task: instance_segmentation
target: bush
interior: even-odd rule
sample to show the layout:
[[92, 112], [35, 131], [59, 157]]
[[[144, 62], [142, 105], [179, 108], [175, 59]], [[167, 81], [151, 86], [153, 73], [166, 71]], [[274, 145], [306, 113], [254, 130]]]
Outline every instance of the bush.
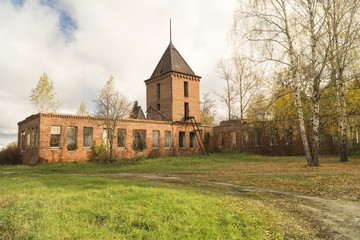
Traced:
[[100, 161], [105, 162], [110, 160], [109, 157], [109, 150], [106, 144], [98, 145], [97, 145], [95, 141], [92, 148], [93, 157], [92, 161]]
[[16, 143], [15, 142], [11, 142], [7, 147], [2, 149], [0, 152], [0, 163], [1, 165], [12, 164], [18, 164], [22, 163], [22, 156], [19, 149], [18, 148]]

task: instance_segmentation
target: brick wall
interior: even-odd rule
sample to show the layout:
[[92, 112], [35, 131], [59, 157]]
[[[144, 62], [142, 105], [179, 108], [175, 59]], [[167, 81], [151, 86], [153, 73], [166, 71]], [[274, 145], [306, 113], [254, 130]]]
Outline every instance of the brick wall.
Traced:
[[[198, 77], [172, 72], [171, 72], [149, 80], [145, 81], [146, 85], [147, 103], [147, 109], [151, 106], [157, 108], [157, 104], [160, 104], [160, 111], [164, 113], [171, 118], [172, 121], [182, 121], [184, 116], [184, 104], [185, 102], [189, 103], [189, 110], [190, 116], [195, 117], [196, 121], [200, 123], [200, 105], [199, 86], [200, 78]], [[184, 82], [188, 82], [188, 97], [184, 96]], [[156, 85], [160, 83], [160, 97], [158, 99]]]
[[[40, 113], [28, 118], [18, 123], [19, 137], [18, 143], [20, 147], [20, 138], [21, 132], [37, 126], [39, 130], [39, 140], [38, 147], [22, 149], [23, 157], [23, 162], [27, 164], [34, 164], [40, 162], [52, 162], [63, 161], [67, 162], [76, 161], [89, 161], [92, 157], [92, 148], [83, 148], [83, 131], [84, 127], [93, 127], [93, 140], [98, 145], [103, 144], [103, 131], [104, 127], [97, 117], [80, 116], [64, 114]], [[196, 141], [195, 148], [190, 148], [190, 133], [194, 128], [189, 124], [158, 121], [131, 119], [121, 119], [117, 127], [121, 129], [126, 129], [126, 148], [117, 148], [117, 138], [114, 139], [114, 147], [116, 155], [120, 158], [131, 158], [140, 155], [153, 156], [180, 155], [193, 153], [199, 151], [199, 145]], [[146, 130], [146, 150], [138, 152], [133, 150], [133, 129]], [[61, 126], [61, 148], [50, 148], [51, 126]], [[71, 151], [67, 149], [67, 131], [68, 127], [77, 127], [77, 148]], [[157, 148], [153, 148], [153, 131], [157, 129], [160, 133], [160, 146]], [[186, 140], [185, 148], [179, 148], [179, 132], [185, 132]], [[165, 131], [171, 131], [171, 148], [165, 148]], [[211, 134], [211, 128], [200, 126], [200, 129]]]
[[[293, 129], [293, 140], [290, 144], [286, 138], [285, 123], [283, 129], [277, 129], [278, 133], [276, 137], [276, 144], [272, 144], [271, 142], [269, 122], [260, 123], [251, 125], [240, 121], [233, 120], [231, 121], [224, 121], [220, 123], [220, 125], [213, 128], [213, 136], [211, 140], [211, 149], [218, 150], [229, 148], [234, 148], [231, 145], [231, 131], [236, 135], [236, 145], [235, 149], [239, 151], [265, 155], [285, 155], [289, 156], [294, 155], [304, 155], [303, 146], [298, 123], [295, 121], [287, 125]], [[326, 154], [334, 153], [338, 152], [338, 143], [334, 143], [330, 135], [323, 136], [324, 142], [319, 149], [321, 153]], [[247, 132], [249, 139], [248, 143], [244, 145], [243, 132]], [[261, 145], [258, 144], [257, 139], [257, 131], [261, 129]], [[310, 136], [312, 129], [309, 123], [306, 126], [307, 135]], [[308, 139], [310, 145], [311, 147], [311, 139]], [[222, 144], [220, 141], [221, 137], [223, 139]]]

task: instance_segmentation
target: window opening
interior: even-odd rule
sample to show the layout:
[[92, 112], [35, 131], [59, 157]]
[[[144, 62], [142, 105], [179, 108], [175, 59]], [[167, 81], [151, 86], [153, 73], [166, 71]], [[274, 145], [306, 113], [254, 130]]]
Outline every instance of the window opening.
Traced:
[[184, 96], [187, 97], [188, 97], [188, 82], [185, 81], [184, 84]]
[[60, 148], [61, 146], [61, 126], [51, 126], [51, 130], [50, 143], [50, 147], [53, 148]]
[[222, 148], [224, 144], [224, 139], [223, 135], [224, 135], [221, 131], [219, 134], [219, 147]]
[[270, 145], [273, 146], [277, 146], [278, 144], [279, 138], [278, 133], [278, 129], [276, 128], [270, 128]]
[[38, 148], [38, 146], [39, 132], [38, 127], [36, 127], [35, 130], [35, 148]]
[[236, 140], [236, 132], [230, 132], [231, 144], [231, 148], [232, 148], [236, 149], [237, 145]]
[[103, 128], [103, 145], [104, 145], [108, 146], [109, 142], [108, 141], [108, 130], [105, 128]]
[[262, 129], [258, 128], [260, 129], [255, 129], [255, 133], [256, 143], [257, 146], [263, 146], [263, 138]]
[[185, 136], [185, 132], [179, 132], [179, 148], [185, 148], [186, 141]]
[[91, 148], [93, 144], [93, 128], [91, 127], [84, 127], [83, 130], [83, 147], [86, 148]]
[[126, 146], [126, 129], [118, 129], [117, 143], [117, 147], [121, 148], [125, 148]]
[[196, 143], [195, 139], [196, 137], [196, 133], [194, 132], [190, 132], [190, 148], [195, 148], [195, 143]]
[[245, 131], [242, 131], [242, 145], [244, 146], [248, 146], [249, 142], [249, 134], [247, 130], [243, 130]]
[[171, 132], [169, 131], [165, 131], [165, 143], [164, 147], [167, 148], [171, 148]]
[[153, 130], [153, 148], [159, 148], [160, 142], [160, 131], [156, 130]]
[[137, 129], [133, 130], [133, 149], [136, 151], [141, 151], [145, 149], [146, 149], [146, 130], [135, 130]]
[[76, 150], [77, 148], [77, 127], [68, 127], [67, 130], [67, 149], [70, 151]]
[[184, 114], [185, 118], [188, 118], [189, 116], [189, 103], [185, 102], [184, 105]]
[[157, 83], [156, 88], [156, 92], [158, 100], [160, 97], [160, 83]]

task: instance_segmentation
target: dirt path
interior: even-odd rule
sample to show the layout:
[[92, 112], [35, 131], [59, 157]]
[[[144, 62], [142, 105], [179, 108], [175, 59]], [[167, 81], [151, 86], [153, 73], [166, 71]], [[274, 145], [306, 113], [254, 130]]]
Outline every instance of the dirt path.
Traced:
[[136, 178], [145, 178], [157, 180], [177, 180], [197, 182], [226, 187], [230, 188], [229, 192], [235, 193], [244, 192], [265, 192], [295, 197], [296, 198], [309, 200], [308, 201], [313, 204], [299, 204], [297, 207], [299, 208], [309, 216], [317, 221], [321, 227], [322, 237], [326, 239], [352, 239], [356, 240], [360, 239], [360, 202], [355, 202], [343, 200], [334, 200], [300, 194], [289, 192], [250, 186], [241, 186], [234, 184], [221, 182], [207, 181], [190, 178], [185, 175], [178, 174], [174, 175], [151, 174], [149, 173], [113, 173], [111, 174], [68, 174], [74, 176], [94, 176], [113, 177]]

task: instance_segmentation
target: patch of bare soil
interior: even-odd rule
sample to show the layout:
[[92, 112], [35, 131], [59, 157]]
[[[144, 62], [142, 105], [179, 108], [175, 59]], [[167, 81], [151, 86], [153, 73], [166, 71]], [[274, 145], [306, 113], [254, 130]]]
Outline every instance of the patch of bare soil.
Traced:
[[231, 188], [230, 192], [266, 192], [280, 195], [284, 195], [307, 200], [302, 203], [299, 203], [297, 207], [320, 226], [320, 237], [324, 239], [337, 239], [341, 240], [345, 239], [354, 240], [360, 239], [360, 202], [356, 202], [343, 200], [334, 200], [294, 193], [250, 186], [241, 186], [234, 184], [200, 180], [186, 177], [186, 175], [176, 174], [176, 176], [144, 173], [116, 173], [112, 174], [70, 174], [74, 176], [84, 175], [91, 176], [102, 176], [123, 177], [146, 178], [158, 180], [177, 180], [201, 182]]

